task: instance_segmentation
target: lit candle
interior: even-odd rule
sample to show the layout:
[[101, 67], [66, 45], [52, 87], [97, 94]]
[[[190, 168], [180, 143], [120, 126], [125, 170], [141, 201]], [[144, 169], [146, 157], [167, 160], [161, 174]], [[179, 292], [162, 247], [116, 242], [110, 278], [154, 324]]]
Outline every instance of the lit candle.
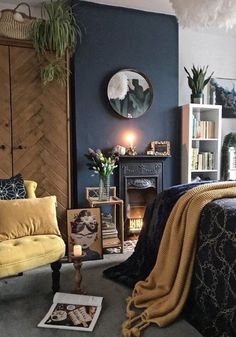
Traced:
[[73, 252], [74, 256], [81, 256], [82, 254], [82, 249], [81, 245], [74, 245], [73, 248]]
[[130, 144], [130, 148], [133, 148], [134, 146], [134, 135], [133, 134], [129, 134], [127, 138]]

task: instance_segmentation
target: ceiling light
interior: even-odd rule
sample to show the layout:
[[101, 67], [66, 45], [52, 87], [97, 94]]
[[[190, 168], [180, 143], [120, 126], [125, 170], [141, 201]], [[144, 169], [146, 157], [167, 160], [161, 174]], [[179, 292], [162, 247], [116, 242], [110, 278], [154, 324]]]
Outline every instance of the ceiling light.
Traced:
[[233, 27], [236, 23], [236, 0], [174, 0], [169, 0], [172, 6], [175, 11], [179, 24], [183, 27], [192, 27], [196, 28], [213, 26], [216, 27], [229, 29]]

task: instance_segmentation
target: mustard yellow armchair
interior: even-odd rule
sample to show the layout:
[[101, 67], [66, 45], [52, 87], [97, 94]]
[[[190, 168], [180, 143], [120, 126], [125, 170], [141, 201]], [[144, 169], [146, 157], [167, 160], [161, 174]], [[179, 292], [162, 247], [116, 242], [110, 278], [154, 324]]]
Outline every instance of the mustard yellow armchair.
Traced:
[[60, 286], [60, 277], [61, 259], [65, 254], [65, 244], [60, 235], [56, 219], [56, 210], [55, 205], [56, 201], [56, 197], [36, 198], [35, 191], [38, 183], [31, 181], [24, 181], [25, 188], [27, 193], [28, 199], [7, 200], [0, 200], [0, 278], [12, 276], [44, 265], [51, 264], [52, 272], [52, 288], [54, 292], [58, 291]]

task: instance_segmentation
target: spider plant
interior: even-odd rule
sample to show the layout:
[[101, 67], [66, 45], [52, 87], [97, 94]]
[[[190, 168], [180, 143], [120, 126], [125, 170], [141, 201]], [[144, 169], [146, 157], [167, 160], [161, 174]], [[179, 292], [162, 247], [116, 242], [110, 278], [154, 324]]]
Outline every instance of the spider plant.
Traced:
[[48, 85], [48, 84], [54, 80], [57, 80], [61, 85], [65, 85], [66, 84], [67, 76], [67, 71], [68, 71], [64, 64], [63, 64], [57, 60], [53, 61], [51, 61], [45, 66], [41, 68], [41, 79], [44, 86]]
[[[42, 2], [41, 7], [41, 14], [42, 18], [35, 20], [32, 29], [32, 38], [34, 47], [41, 61], [45, 58], [48, 51], [53, 52], [55, 56], [55, 62], [50, 63], [41, 71], [41, 75], [44, 84], [48, 83], [52, 81], [52, 77], [58, 79], [66, 78], [66, 68], [61, 66], [61, 63], [57, 61], [64, 59], [67, 52], [71, 56], [75, 50], [78, 36], [81, 40], [81, 30], [77, 23], [70, 5], [68, 1], [60, 0], [51, 0], [51, 2]], [[63, 70], [65, 72], [63, 76], [62, 75]], [[60, 74], [60, 76], [56, 76]]]

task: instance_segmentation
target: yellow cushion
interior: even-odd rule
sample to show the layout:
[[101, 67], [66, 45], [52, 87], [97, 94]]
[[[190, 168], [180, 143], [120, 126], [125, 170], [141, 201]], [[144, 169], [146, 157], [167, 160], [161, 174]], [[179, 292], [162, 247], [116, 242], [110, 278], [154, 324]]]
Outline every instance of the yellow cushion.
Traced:
[[34, 236], [26, 236], [22, 238], [0, 242], [0, 278], [17, 274], [21, 272], [57, 261], [65, 255], [65, 245], [63, 239], [55, 235], [36, 235]]
[[24, 184], [26, 191], [28, 199], [29, 198], [36, 198], [36, 196], [35, 192], [37, 187], [37, 183], [34, 181], [24, 180]]
[[60, 233], [57, 222], [56, 213], [56, 196], [50, 196], [42, 198], [25, 199], [5, 200], [0, 200], [0, 241], [8, 240], [31, 235], [49, 234], [53, 234], [60, 235]]

